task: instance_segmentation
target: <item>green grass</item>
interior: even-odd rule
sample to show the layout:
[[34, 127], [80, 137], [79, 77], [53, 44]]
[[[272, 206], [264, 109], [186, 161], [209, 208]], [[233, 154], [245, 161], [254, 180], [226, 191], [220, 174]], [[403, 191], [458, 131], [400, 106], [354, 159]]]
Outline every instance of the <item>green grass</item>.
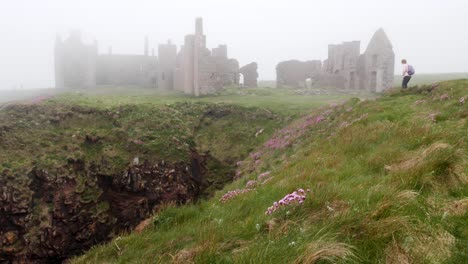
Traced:
[[[410, 83], [411, 86], [418, 85], [423, 85], [432, 84], [432, 83], [445, 81], [463, 79], [468, 79], [468, 73], [464, 72], [458, 73], [423, 73], [414, 75]], [[268, 80], [263, 81], [259, 81], [259, 85], [265, 87], [276, 87], [276, 81]], [[402, 78], [400, 75], [396, 75], [394, 81], [394, 87], [400, 87], [402, 82]]]
[[[235, 163], [247, 157], [248, 153], [262, 144], [278, 129], [284, 126], [296, 117], [324, 105], [343, 101], [348, 96], [309, 96], [305, 98], [286, 90], [271, 91], [263, 88], [247, 90], [228, 89], [217, 95], [195, 98], [178, 93], [139, 89], [101, 88], [91, 91], [61, 93], [40, 102], [36, 100], [11, 103], [0, 108], [0, 185], [0, 189], [14, 195], [14, 205], [30, 212], [27, 217], [30, 224], [18, 228], [21, 238], [28, 239], [28, 248], [38, 248], [46, 228], [56, 228], [52, 213], [63, 209], [50, 201], [37, 198], [36, 188], [45, 188], [40, 181], [49, 181], [60, 189], [63, 183], [56, 179], [65, 178], [75, 184], [70, 187], [77, 196], [74, 202], [76, 206], [86, 205], [72, 217], [87, 216], [120, 232], [118, 225], [113, 223], [113, 205], [102, 203], [106, 200], [104, 187], [96, 183], [96, 175], [112, 177], [124, 174], [132, 165], [134, 160], [148, 164], [168, 163], [181, 168], [191, 168], [193, 150], [207, 162], [200, 167], [204, 178], [196, 186], [200, 191], [198, 199], [211, 196], [234, 178]], [[0, 246], [0, 262], [9, 256], [13, 249]], [[51, 178], [46, 180], [34, 178], [36, 171], [43, 171]], [[13, 203], [4, 192], [4, 205], [8, 207]], [[86, 172], [75, 171], [71, 166], [84, 166]], [[22, 251], [24, 245], [17, 242], [15, 250]], [[98, 243], [100, 238], [93, 238], [89, 243]], [[4, 222], [9, 222], [9, 208]], [[52, 191], [56, 198], [59, 193]], [[51, 193], [49, 189], [40, 191]]]
[[[432, 74], [418, 74], [414, 75], [410, 82], [410, 86], [419, 85], [423, 85], [435, 83], [444, 81], [453, 80], [464, 79], [468, 79], [468, 73], [434, 73]], [[395, 81], [394, 83], [395, 87], [400, 87], [402, 82], [402, 78], [399, 74], [395, 77]]]
[[[104, 245], [93, 248], [83, 256], [73, 259], [72, 263], [314, 263], [463, 263], [468, 257], [468, 189], [467, 104], [460, 104], [459, 99], [468, 96], [468, 80], [460, 80], [443, 83], [431, 93], [424, 87], [407, 91], [393, 90], [376, 100], [351, 100], [344, 104], [333, 107], [324, 107], [295, 120], [284, 129], [272, 136], [277, 139], [289, 141], [289, 145], [275, 150], [261, 145], [251, 152], [261, 152], [259, 163], [247, 156], [238, 169], [242, 177], [217, 193], [212, 199], [179, 207], [169, 206], [154, 216], [152, 225], [141, 233], [124, 235]], [[272, 203], [298, 188], [311, 188], [304, 205], [287, 207], [269, 216], [263, 213]], [[247, 181], [256, 179], [259, 174], [271, 170], [272, 180], [223, 204], [217, 200], [229, 190], [245, 188]], [[304, 101], [298, 100], [300, 106], [284, 106], [282, 99], [272, 99], [274, 106], [287, 112], [292, 110], [302, 112]], [[268, 101], [253, 96], [232, 103], [268, 105]], [[219, 100], [219, 97], [207, 97], [199, 100]], [[310, 122], [318, 117], [325, 119], [320, 122]]]
[[[76, 93], [65, 93], [57, 95], [55, 100], [65, 103], [91, 106], [102, 108], [131, 104], [134, 105], [150, 105], [152, 106], [173, 104], [179, 102], [199, 102], [217, 104], [221, 103], [249, 107], [264, 108], [285, 115], [294, 115], [304, 113], [316, 107], [345, 100], [351, 96], [343, 94], [319, 95], [300, 95], [289, 89], [255, 88], [251, 89], [227, 88], [215, 94], [199, 97], [194, 97], [173, 91], [158, 91], [151, 89], [120, 87], [102, 87], [95, 90], [88, 91], [84, 90]], [[371, 98], [375, 95], [367, 94], [361, 94], [366, 98]]]

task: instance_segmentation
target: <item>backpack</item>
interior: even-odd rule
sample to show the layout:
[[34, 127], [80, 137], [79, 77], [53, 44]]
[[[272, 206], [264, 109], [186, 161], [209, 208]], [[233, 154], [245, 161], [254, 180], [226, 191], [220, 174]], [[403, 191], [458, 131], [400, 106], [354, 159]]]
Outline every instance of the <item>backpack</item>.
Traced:
[[415, 70], [413, 66], [412, 65], [408, 65], [408, 72], [407, 70], [408, 75], [412, 76], [413, 75], [415, 74]]

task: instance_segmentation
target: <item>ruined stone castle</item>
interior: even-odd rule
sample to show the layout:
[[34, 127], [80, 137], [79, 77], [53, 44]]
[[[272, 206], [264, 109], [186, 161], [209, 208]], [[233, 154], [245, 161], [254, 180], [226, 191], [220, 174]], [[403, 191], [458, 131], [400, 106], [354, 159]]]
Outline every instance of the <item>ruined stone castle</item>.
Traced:
[[276, 68], [277, 74], [277, 87], [307, 87], [309, 82], [311, 87], [329, 88], [353, 90], [365, 90], [375, 92], [380, 92], [393, 86], [395, 58], [392, 45], [383, 29], [379, 29], [372, 38], [364, 53], [360, 54], [360, 41], [345, 42], [341, 44], [328, 46], [328, 58], [322, 63], [320, 60], [303, 62], [295, 60], [282, 62], [278, 64]]
[[177, 46], [169, 42], [158, 46], [157, 58], [153, 49], [150, 55], [148, 38], [145, 38], [143, 55], [125, 55], [113, 54], [110, 48], [108, 54], [98, 54], [97, 42], [90, 44], [83, 43], [79, 32], [74, 32], [66, 39], [57, 38], [55, 48], [55, 75], [57, 88], [92, 88], [96, 86], [136, 86], [149, 87], [167, 90], [176, 90], [197, 96], [214, 92], [225, 86], [234, 85], [239, 85], [240, 77], [242, 75], [244, 82], [243, 86], [256, 87], [258, 75], [256, 63], [251, 63], [240, 69], [237, 59], [228, 58], [227, 45], [220, 45], [216, 48], [209, 50], [206, 45], [206, 36], [203, 31], [203, 22], [201, 18], [196, 18], [195, 33], [185, 36], [184, 44], [177, 53]]

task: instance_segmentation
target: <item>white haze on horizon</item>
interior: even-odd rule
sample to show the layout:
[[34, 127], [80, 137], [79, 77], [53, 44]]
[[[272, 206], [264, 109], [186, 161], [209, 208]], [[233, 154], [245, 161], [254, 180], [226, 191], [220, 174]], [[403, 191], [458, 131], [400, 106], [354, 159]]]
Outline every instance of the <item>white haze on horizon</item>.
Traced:
[[275, 67], [278, 62], [291, 59], [309, 60], [314, 59], [326, 60], [328, 44], [354, 40], [361, 40], [361, 51], [365, 49], [373, 33], [380, 27], [384, 28], [393, 44], [396, 55], [396, 74], [400, 71], [399, 60], [404, 57], [415, 66], [418, 73], [468, 72], [468, 0], [399, 0], [387, 1], [365, 0], [330, 0], [326, 1], [298, 0], [281, 1], [269, 0], [182, 0], [162, 1], [136, 0], [130, 1], [108, 0], [1, 0], [0, 13], [0, 89], [25, 89], [54, 87], [54, 75], [53, 52], [56, 33], [64, 35], [72, 29], [79, 29], [92, 39], [98, 40], [100, 53], [106, 53], [110, 45], [114, 54], [143, 54], [143, 38], [148, 35], [151, 48], [157, 49], [157, 43], [164, 43], [169, 39], [179, 46], [183, 43], [184, 35], [194, 32], [194, 19], [203, 16], [208, 48], [212, 48], [220, 44], [227, 44], [229, 56], [238, 59], [241, 65], [256, 61], [259, 65], [260, 80], [275, 80]]

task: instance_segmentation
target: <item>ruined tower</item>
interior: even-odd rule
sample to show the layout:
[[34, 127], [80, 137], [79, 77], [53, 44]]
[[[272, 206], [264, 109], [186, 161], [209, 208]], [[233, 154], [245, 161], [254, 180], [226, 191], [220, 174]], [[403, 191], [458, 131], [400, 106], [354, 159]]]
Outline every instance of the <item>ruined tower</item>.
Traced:
[[57, 87], [78, 88], [94, 87], [96, 84], [108, 86], [135, 86], [157, 88], [167, 90], [175, 89], [195, 96], [211, 93], [227, 85], [238, 84], [239, 76], [239, 64], [237, 60], [228, 58], [227, 45], [220, 45], [210, 51], [206, 46], [206, 36], [204, 35], [203, 22], [202, 18], [196, 18], [194, 33], [186, 36], [184, 44], [177, 54], [177, 46], [169, 42], [158, 46], [158, 57], [155, 56], [155, 50], [150, 48], [148, 36], [144, 38], [143, 54], [115, 54], [110, 47], [106, 54], [97, 55], [97, 44], [91, 45], [86, 45], [82, 43], [79, 33], [74, 33], [65, 41], [57, 38], [55, 48], [55, 71]]
[[84, 44], [81, 37], [81, 33], [76, 30], [71, 32], [69, 37], [63, 41], [58, 36], [55, 45], [55, 66], [56, 88], [77, 88], [81, 89], [88, 88], [92, 88], [96, 86], [96, 71], [97, 49], [97, 42], [90, 44]]
[[158, 56], [159, 60], [158, 69], [158, 88], [165, 90], [172, 90], [174, 86], [174, 71], [176, 67], [177, 55], [177, 49], [176, 45], [172, 44], [171, 41], [168, 41], [167, 44], [160, 44], [158, 47]]
[[[324, 88], [358, 90], [367, 90], [373, 92], [380, 92], [393, 86], [395, 57], [391, 43], [383, 29], [379, 29], [373, 36], [365, 52], [360, 54], [360, 41], [343, 42], [342, 44], [330, 44], [328, 47], [328, 58], [323, 63], [319, 73], [309, 78], [317, 80], [313, 83], [315, 87]], [[302, 80], [304, 78], [285, 73], [297, 73], [298, 62], [288, 61], [278, 64], [277, 71], [278, 86], [284, 85], [295, 86], [303, 86], [294, 79]]]
[[144, 42], [144, 55], [147, 56], [149, 55], [149, 40], [148, 36], [146, 36]]
[[250, 88], [254, 88], [257, 87], [258, 83], [257, 78], [258, 80], [258, 71], [257, 73], [258, 66], [256, 62], [252, 62], [252, 63], [246, 65], [240, 68], [239, 71], [243, 76], [244, 82], [244, 87]]
[[197, 96], [211, 93], [221, 88], [226, 85], [230, 85], [238, 82], [238, 72], [239, 68], [237, 60], [229, 59], [226, 45], [220, 45], [212, 50], [209, 50], [206, 46], [206, 37], [203, 31], [203, 19], [197, 18], [195, 22], [195, 33], [186, 36], [184, 43], [177, 57], [177, 65], [175, 71], [175, 77], [174, 85], [175, 89]]
[[383, 29], [379, 29], [373, 36], [365, 52], [361, 57], [362, 68], [361, 73], [361, 86], [368, 91], [380, 92], [393, 86], [394, 74], [395, 56], [391, 42]]

